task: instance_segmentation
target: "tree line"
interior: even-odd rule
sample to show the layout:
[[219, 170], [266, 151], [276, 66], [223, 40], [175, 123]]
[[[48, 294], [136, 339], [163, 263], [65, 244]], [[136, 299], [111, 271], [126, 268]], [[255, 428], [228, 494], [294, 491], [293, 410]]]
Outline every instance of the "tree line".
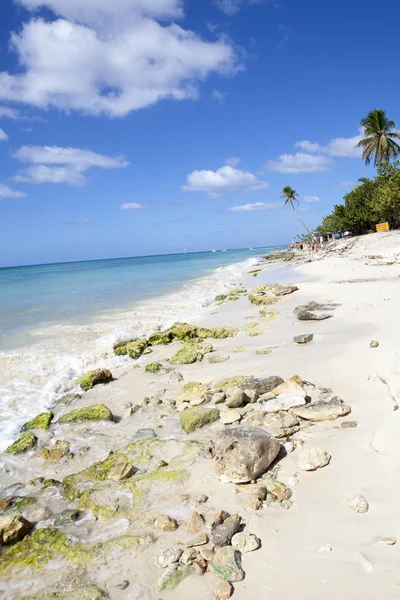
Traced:
[[[370, 112], [361, 122], [365, 137], [355, 146], [362, 148], [362, 157], [366, 165], [373, 162], [377, 169], [376, 177], [372, 178], [360, 178], [357, 187], [344, 196], [343, 203], [334, 205], [332, 213], [325, 217], [317, 230], [321, 234], [336, 232], [347, 230], [356, 235], [374, 231], [377, 223], [388, 221], [391, 228], [400, 228], [400, 161], [396, 160], [400, 155], [400, 133], [396, 131], [396, 127], [394, 121], [388, 119], [385, 110], [377, 109]], [[290, 205], [309, 235], [309, 230], [296, 212], [294, 205], [299, 203], [299, 198], [297, 192], [287, 185], [282, 191], [282, 196], [285, 200], [285, 205]]]

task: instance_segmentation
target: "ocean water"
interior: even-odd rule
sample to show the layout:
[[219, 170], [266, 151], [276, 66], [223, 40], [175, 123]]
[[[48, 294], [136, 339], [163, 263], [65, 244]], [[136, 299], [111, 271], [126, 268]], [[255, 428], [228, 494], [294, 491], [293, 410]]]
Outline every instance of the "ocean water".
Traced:
[[261, 256], [277, 249], [265, 249], [154, 256], [20, 267], [0, 269], [0, 452], [14, 439], [21, 425], [28, 419], [49, 408], [56, 399], [74, 389], [73, 380], [87, 370], [98, 366], [112, 367], [128, 359], [113, 356], [112, 348], [114, 343], [148, 335], [177, 321], [193, 322], [211, 312], [213, 299], [239, 282], [250, 267], [257, 264]]

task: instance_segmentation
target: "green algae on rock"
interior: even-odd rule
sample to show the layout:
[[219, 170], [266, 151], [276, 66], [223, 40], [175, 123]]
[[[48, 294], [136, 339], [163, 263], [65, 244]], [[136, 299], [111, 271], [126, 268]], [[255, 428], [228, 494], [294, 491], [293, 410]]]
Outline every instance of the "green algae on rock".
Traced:
[[83, 421], [96, 421], [101, 420], [114, 421], [113, 415], [109, 408], [102, 404], [99, 404], [73, 410], [67, 413], [58, 419], [58, 423], [82, 422]]
[[182, 581], [193, 573], [193, 569], [189, 566], [175, 563], [165, 569], [159, 579], [156, 585], [156, 590], [159, 592], [167, 590], [175, 590]]
[[51, 593], [41, 593], [37, 595], [24, 598], [23, 600], [103, 600], [110, 597], [98, 588], [92, 585], [88, 585], [77, 589], [76, 588], [68, 592]]
[[145, 367], [145, 371], [148, 372], [153, 373], [157, 373], [162, 369], [163, 365], [159, 362], [153, 362], [155, 363], [151, 363]]
[[169, 359], [169, 363], [178, 365], [191, 364], [202, 360], [204, 355], [201, 344], [187, 343], [182, 347]]
[[16, 441], [5, 450], [6, 454], [14, 455], [18, 455], [26, 452], [30, 450], [34, 449], [37, 443], [37, 439], [35, 435], [30, 432], [26, 432], [21, 435]]
[[213, 389], [220, 389], [223, 391], [225, 391], [230, 388], [240, 387], [244, 382], [247, 378], [244, 376], [236, 376], [228, 378], [216, 382], [213, 387], [215, 388]]
[[214, 422], [218, 420], [220, 414], [218, 409], [214, 408], [192, 407], [194, 408], [189, 408], [180, 413], [180, 423], [182, 428], [185, 432], [187, 434], [191, 433], [197, 429]]
[[118, 356], [128, 355], [130, 358], [135, 359], [139, 358], [144, 352], [147, 348], [149, 344], [148, 344], [147, 340], [143, 339], [138, 339], [121, 345], [114, 348], [114, 353]]
[[79, 385], [85, 391], [92, 389], [95, 385], [108, 383], [113, 380], [112, 373], [107, 369], [98, 369], [87, 372], [86, 374], [75, 380], [75, 384]]
[[186, 401], [197, 400], [202, 398], [210, 391], [209, 387], [199, 382], [189, 382], [184, 385], [182, 389], [177, 398], [178, 401]]
[[24, 424], [21, 431], [25, 431], [37, 429], [46, 430], [49, 428], [54, 416], [53, 412], [45, 412], [40, 414], [30, 421]]

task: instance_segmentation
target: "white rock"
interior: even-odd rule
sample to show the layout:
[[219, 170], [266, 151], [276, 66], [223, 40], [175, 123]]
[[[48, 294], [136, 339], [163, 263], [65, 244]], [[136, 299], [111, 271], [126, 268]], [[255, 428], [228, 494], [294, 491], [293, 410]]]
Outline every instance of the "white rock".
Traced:
[[171, 548], [158, 555], [154, 560], [155, 565], [162, 568], [166, 568], [172, 564], [178, 562], [184, 552], [180, 549], [176, 548]]
[[331, 458], [330, 454], [325, 451], [315, 447], [303, 447], [300, 452], [298, 458], [298, 464], [299, 468], [305, 471], [313, 471], [319, 468], [321, 468], [329, 464]]
[[353, 510], [358, 513], [364, 513], [368, 512], [369, 508], [369, 504], [363, 495], [356, 494], [352, 492], [348, 492], [344, 497], [343, 501], [347, 506]]
[[230, 411], [222, 412], [220, 414], [220, 421], [224, 424], [231, 424], [240, 421], [242, 417], [241, 416], [239, 412], [234, 410], [228, 410]]
[[288, 410], [291, 408], [298, 407], [306, 404], [305, 395], [307, 394], [301, 389], [302, 393], [294, 392], [287, 393], [285, 394], [281, 394], [274, 399], [270, 400], [263, 404], [263, 408], [266, 413], [271, 413]]
[[237, 550], [243, 553], [251, 552], [257, 550], [260, 546], [260, 540], [253, 534], [246, 532], [239, 532], [232, 537], [231, 544], [235, 550]]

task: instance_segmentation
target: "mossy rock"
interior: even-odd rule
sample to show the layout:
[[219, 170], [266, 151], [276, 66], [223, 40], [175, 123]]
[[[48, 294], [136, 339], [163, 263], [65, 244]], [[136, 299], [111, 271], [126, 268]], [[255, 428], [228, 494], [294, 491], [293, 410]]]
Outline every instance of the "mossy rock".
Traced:
[[257, 306], [271, 306], [277, 303], [278, 299], [275, 297], [266, 296], [261, 294], [255, 294], [253, 293], [248, 295], [248, 298], [251, 303]]
[[186, 401], [197, 400], [203, 398], [207, 393], [210, 389], [209, 387], [199, 382], [190, 382], [185, 384], [182, 389], [177, 398], [178, 401]]
[[228, 301], [235, 301], [239, 300], [239, 296], [237, 295], [230, 295], [228, 299]]
[[83, 391], [87, 391], [91, 389], [96, 385], [109, 383], [112, 379], [112, 373], [107, 369], [98, 369], [90, 371], [76, 380], [75, 379], [75, 384], [80, 385]]
[[138, 359], [145, 351], [148, 347], [148, 341], [145, 339], [137, 339], [127, 343], [116, 346], [114, 350], [115, 355], [119, 356], [123, 356], [127, 355], [133, 359]]
[[214, 389], [219, 389], [225, 392], [227, 389], [232, 388], [239, 387], [243, 384], [247, 377], [243, 376], [235, 376], [233, 377], [227, 378], [216, 382], [214, 385]]
[[60, 558], [77, 565], [82, 566], [99, 557], [105, 557], [117, 549], [124, 551], [141, 546], [146, 546], [155, 541], [151, 535], [141, 536], [132, 536], [126, 535], [114, 538], [102, 543], [87, 544], [81, 543], [76, 543], [63, 532], [53, 528], [47, 529], [38, 529], [32, 534], [3, 552], [0, 558], [0, 578], [7, 577], [15, 569], [22, 570], [27, 568], [40, 569], [44, 567], [52, 560]]
[[182, 428], [185, 432], [187, 434], [191, 433], [197, 429], [214, 422], [218, 420], [220, 415], [219, 411], [215, 408], [194, 407], [192, 408], [188, 408], [180, 413], [180, 423]]
[[181, 365], [188, 364], [192, 364], [202, 360], [204, 355], [201, 344], [187, 343], [174, 354], [169, 360], [170, 364]]
[[233, 328], [211, 328], [211, 329], [199, 327], [188, 323], [175, 323], [172, 327], [162, 332], [157, 332], [150, 336], [146, 342], [148, 345], [152, 346], [164, 344], [169, 344], [175, 341], [188, 342], [196, 342], [210, 338], [211, 339], [224, 339], [236, 335], [237, 331]]
[[156, 587], [156, 591], [161, 592], [167, 590], [173, 590], [177, 588], [181, 582], [189, 576], [194, 572], [192, 567], [186, 565], [178, 564], [172, 564], [164, 570], [157, 582]]
[[22, 600], [102, 600], [110, 597], [97, 587], [89, 585], [68, 592], [52, 593], [41, 593], [38, 595], [26, 597]]
[[241, 353], [245, 351], [246, 351], [246, 347], [240, 346], [236, 347], [230, 348], [230, 351], [234, 353]]
[[114, 421], [113, 415], [110, 409], [103, 404], [99, 404], [73, 410], [67, 413], [58, 419], [58, 423], [65, 423], [103, 420], [110, 421]]
[[49, 428], [54, 416], [53, 412], [46, 412], [40, 414], [30, 421], [23, 425], [22, 430], [25, 431], [37, 429], [46, 430]]
[[14, 455], [18, 455], [26, 452], [30, 450], [34, 449], [37, 443], [37, 439], [35, 435], [30, 432], [26, 432], [21, 435], [16, 441], [5, 450], [6, 454]]
[[151, 373], [158, 373], [163, 367], [163, 365], [157, 361], [146, 366], [145, 371]]
[[270, 321], [277, 317], [280, 314], [279, 311], [273, 310], [261, 309], [259, 312], [260, 316], [263, 317], [263, 321], [266, 322]]
[[247, 289], [242, 287], [240, 288], [236, 288], [230, 291], [229, 294], [229, 295], [234, 296], [239, 295], [243, 295], [247, 293]]
[[220, 302], [222, 302], [226, 300], [227, 296], [226, 294], [220, 294], [215, 297], [215, 301]]
[[153, 334], [149, 337], [147, 341], [149, 345], [153, 346], [170, 344], [174, 339], [172, 334], [169, 330], [164, 332], [158, 332]]

